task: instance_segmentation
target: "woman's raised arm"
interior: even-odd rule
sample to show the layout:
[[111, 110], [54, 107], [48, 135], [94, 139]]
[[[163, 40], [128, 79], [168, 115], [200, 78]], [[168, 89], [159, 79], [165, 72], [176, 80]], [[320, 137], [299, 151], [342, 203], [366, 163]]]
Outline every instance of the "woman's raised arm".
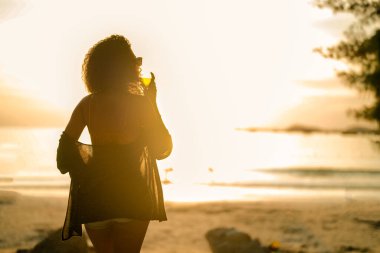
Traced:
[[146, 91], [142, 99], [141, 109], [141, 114], [142, 118], [144, 135], [146, 136], [149, 146], [149, 148], [156, 160], [160, 160], [164, 159], [170, 155], [172, 151], [173, 145], [171, 136], [162, 119], [156, 103], [156, 86], [153, 73], [152, 74], [153, 78], [151, 83], [149, 87]]

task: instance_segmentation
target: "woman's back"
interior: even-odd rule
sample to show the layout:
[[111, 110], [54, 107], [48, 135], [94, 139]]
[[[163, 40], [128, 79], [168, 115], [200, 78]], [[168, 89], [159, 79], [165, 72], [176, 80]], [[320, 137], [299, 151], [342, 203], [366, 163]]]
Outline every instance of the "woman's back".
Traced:
[[142, 121], [143, 117], [142, 112], [139, 108], [141, 97], [123, 92], [112, 91], [114, 92], [105, 92], [93, 94], [90, 95], [85, 98], [82, 105], [83, 114], [90, 134], [92, 143], [96, 145], [99, 144], [127, 144], [132, 142], [137, 139], [141, 132]]

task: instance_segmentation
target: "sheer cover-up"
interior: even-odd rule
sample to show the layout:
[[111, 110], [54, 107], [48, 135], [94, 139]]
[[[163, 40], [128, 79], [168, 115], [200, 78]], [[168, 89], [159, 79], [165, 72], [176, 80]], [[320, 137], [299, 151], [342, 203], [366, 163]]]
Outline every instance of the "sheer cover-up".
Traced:
[[82, 228], [81, 224], [115, 218], [128, 218], [140, 220], [156, 220], [163, 221], [167, 220], [165, 210], [161, 183], [155, 158], [152, 156], [146, 140], [143, 136], [129, 144], [90, 145], [84, 144], [70, 138], [67, 134], [62, 133], [57, 152], [57, 166], [62, 174], [69, 172], [71, 179], [70, 190], [65, 221], [62, 231], [62, 240], [66, 240], [75, 235], [82, 236]]

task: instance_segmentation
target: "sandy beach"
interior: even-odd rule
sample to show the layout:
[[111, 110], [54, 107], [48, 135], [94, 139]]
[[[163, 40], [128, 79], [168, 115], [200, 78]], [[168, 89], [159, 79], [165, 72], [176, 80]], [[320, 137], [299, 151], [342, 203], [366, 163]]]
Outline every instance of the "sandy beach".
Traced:
[[[249, 233], [252, 238], [259, 238], [263, 245], [267, 245], [274, 241], [279, 241], [282, 249], [309, 252], [347, 252], [361, 252], [380, 252], [380, 229], [373, 226], [368, 221], [380, 221], [380, 202], [376, 200], [315, 200], [300, 200], [281, 199], [274, 201], [230, 202], [188, 203], [167, 203], [168, 222], [151, 222], [143, 247], [143, 253], [172, 252], [205, 253], [211, 251], [204, 235], [208, 230], [218, 227], [233, 227], [241, 231]], [[0, 252], [14, 252], [19, 248], [30, 248], [43, 238], [51, 231], [59, 228], [63, 222], [66, 206], [66, 197], [37, 197], [25, 196], [15, 192], [0, 192]]]

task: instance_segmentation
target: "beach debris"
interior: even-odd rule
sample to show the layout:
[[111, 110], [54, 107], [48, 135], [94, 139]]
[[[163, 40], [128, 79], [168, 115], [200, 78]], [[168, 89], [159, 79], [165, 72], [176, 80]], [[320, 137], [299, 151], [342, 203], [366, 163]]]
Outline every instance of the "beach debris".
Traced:
[[62, 241], [61, 236], [61, 232], [62, 228], [54, 231], [36, 245], [29, 253], [88, 253], [88, 248], [85, 236], [80, 237], [78, 236], [73, 237], [69, 240], [65, 241]]
[[280, 248], [280, 244], [281, 245], [279, 241], [273, 241], [269, 246], [269, 248], [268, 246], [270, 252], [278, 252]]
[[370, 225], [373, 229], [380, 229], [380, 220], [369, 220], [357, 218], [354, 219], [356, 222], [363, 223]]
[[9, 205], [14, 203], [14, 200], [8, 199], [2, 199], [4, 200], [0, 200], [0, 205]]
[[208, 172], [210, 176], [210, 180], [209, 184], [211, 185], [214, 184], [214, 175], [213, 175], [215, 171], [212, 167], [209, 167], [208, 170]]
[[164, 184], [169, 184], [173, 183], [168, 179], [168, 173], [173, 171], [173, 168], [167, 168], [163, 171], [165, 172], [165, 176], [163, 181], [161, 182]]
[[[10, 205], [14, 203], [19, 196], [19, 194], [15, 192], [7, 191], [1, 191], [0, 194], [0, 205]], [[1, 179], [0, 181], [1, 183]]]
[[369, 248], [364, 248], [349, 246], [342, 246], [338, 252], [339, 253], [366, 253], [371, 252]]
[[220, 227], [222, 228], [217, 228], [210, 230], [206, 233], [206, 238], [208, 242], [213, 253], [268, 253], [270, 252], [268, 248], [262, 247], [260, 241], [257, 239], [253, 239], [246, 233], [238, 231], [234, 228], [228, 228]]

